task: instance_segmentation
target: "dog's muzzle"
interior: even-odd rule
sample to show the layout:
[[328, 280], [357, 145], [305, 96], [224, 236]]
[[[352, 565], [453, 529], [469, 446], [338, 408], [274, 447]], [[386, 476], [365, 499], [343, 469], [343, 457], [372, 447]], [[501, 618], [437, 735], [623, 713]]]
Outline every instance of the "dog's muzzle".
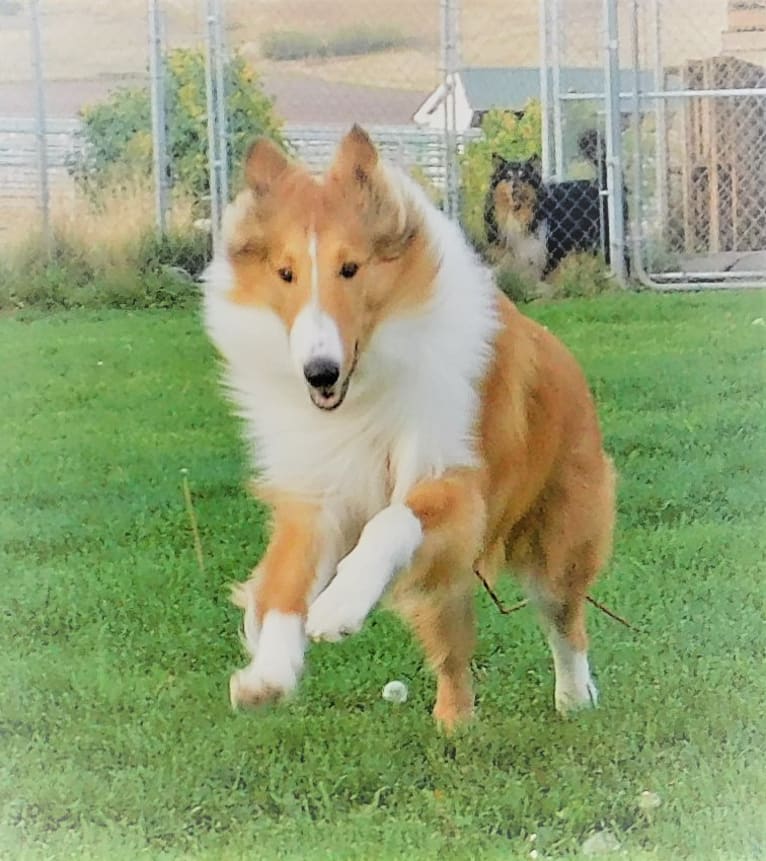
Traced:
[[314, 405], [323, 410], [331, 411], [339, 407], [345, 398], [357, 360], [357, 346], [355, 346], [352, 364], [346, 376], [341, 381], [341, 369], [337, 362], [332, 359], [321, 357], [313, 358], [304, 365], [303, 372], [309, 388], [309, 394]]

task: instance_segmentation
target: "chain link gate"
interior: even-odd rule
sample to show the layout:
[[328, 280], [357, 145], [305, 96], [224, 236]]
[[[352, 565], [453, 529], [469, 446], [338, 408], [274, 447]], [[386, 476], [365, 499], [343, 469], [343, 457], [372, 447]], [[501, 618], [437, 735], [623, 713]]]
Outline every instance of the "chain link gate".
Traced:
[[766, 0], [704, 0], [705, 9], [671, 0], [605, 0], [600, 8], [583, 0], [540, 0], [542, 141], [543, 177], [550, 183], [570, 182], [583, 172], [583, 132], [590, 128], [595, 138], [606, 205], [600, 211], [602, 247], [616, 276], [621, 277], [623, 263], [642, 284], [659, 289], [766, 285]]
[[[628, 29], [633, 69], [653, 64], [653, 89], [636, 73], [632, 90], [631, 137], [637, 155], [632, 160], [633, 226], [638, 275], [644, 284], [660, 288], [712, 286], [766, 286], [766, 67], [766, 3], [762, 0], [731, 0], [727, 3], [725, 25], [720, 45], [694, 51], [695, 22], [691, 7], [686, 8], [690, 48], [668, 63], [666, 42], [673, 25], [674, 7], [666, 0], [647, 3], [630, 0]], [[750, 33], [758, 42], [741, 40], [739, 33]]]
[[[268, 84], [284, 117], [283, 135], [293, 151], [317, 169], [326, 165], [343, 131], [355, 120], [366, 126], [386, 154], [416, 174], [452, 218], [460, 218], [476, 245], [491, 241], [482, 201], [493, 179], [489, 160], [466, 165], [475, 143], [486, 139], [482, 118], [495, 109], [507, 117], [542, 114], [541, 131], [534, 127], [534, 146], [542, 157], [526, 164], [526, 176], [548, 208], [544, 242], [570, 250], [601, 251], [619, 280], [636, 279], [658, 290], [766, 284], [766, 0], [528, 0], [518, 5], [499, 0], [430, 0], [414, 10], [408, 0], [390, 0], [385, 7], [368, 0], [351, 9], [334, 0], [323, 16], [307, 17], [301, 4], [253, 4], [245, 0], [145, 0], [145, 5], [117, 4], [98, 18], [99, 36], [74, 59], [64, 49], [86, 25], [72, 5], [29, 1], [16, 16], [30, 36], [27, 54], [10, 28], [3, 38], [9, 105], [25, 93], [24, 69], [30, 80], [27, 114], [0, 116], [0, 198], [14, 214], [36, 197], [43, 228], [76, 205], [66, 165], [77, 149], [77, 106], [105, 97], [104, 74], [133, 85], [151, 84], [157, 225], [173, 217], [172, 132], [162, 122], [167, 56], [178, 48], [203, 47], [206, 61], [211, 223], [215, 232], [227, 193], [227, 126], [231, 124], [223, 103], [222, 62], [239, 50]], [[512, 215], [525, 209], [525, 188], [517, 199], [509, 181], [499, 202]], [[539, 266], [539, 248], [532, 243], [530, 257]]]

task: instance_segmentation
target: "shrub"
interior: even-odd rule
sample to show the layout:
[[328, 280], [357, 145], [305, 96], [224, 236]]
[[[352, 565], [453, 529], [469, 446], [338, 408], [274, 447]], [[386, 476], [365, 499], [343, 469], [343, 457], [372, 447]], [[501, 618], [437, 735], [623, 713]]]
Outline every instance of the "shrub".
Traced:
[[[144, 87], [116, 90], [103, 102], [84, 108], [81, 113], [82, 127], [80, 134], [82, 144], [69, 169], [80, 188], [96, 201], [105, 188], [152, 176], [152, 146], [149, 89]], [[207, 117], [204, 55], [199, 51], [183, 49], [170, 52], [167, 58], [167, 93], [168, 145], [173, 185], [198, 202], [209, 193], [207, 150]], [[280, 124], [273, 111], [272, 101], [264, 93], [257, 75], [240, 55], [235, 54], [226, 66], [225, 77], [230, 164], [239, 165], [250, 140], [257, 135], [267, 135], [281, 143]]]
[[396, 28], [383, 26], [376, 27], [366, 26], [358, 26], [338, 30], [329, 37], [327, 43], [327, 53], [331, 56], [341, 56], [360, 55], [393, 49], [407, 44], [407, 38]]
[[325, 37], [312, 33], [294, 30], [273, 31], [264, 35], [260, 44], [262, 56], [270, 60], [285, 61], [308, 58], [361, 55], [388, 50], [406, 45], [408, 40], [398, 29], [386, 26], [356, 26], [337, 30]]
[[534, 300], [538, 295], [537, 285], [526, 278], [510, 263], [501, 262], [495, 267], [495, 278], [498, 288], [516, 304], [521, 304]]
[[289, 30], [271, 32], [264, 35], [261, 40], [261, 53], [264, 58], [279, 61], [286, 61], [314, 57], [326, 56], [326, 45], [323, 39], [317, 35], [301, 31]]
[[580, 297], [592, 297], [615, 289], [616, 283], [602, 257], [586, 253], [570, 255], [564, 259], [553, 275], [552, 282], [554, 296], [571, 298]]
[[15, 309], [33, 307], [48, 310], [83, 308], [171, 308], [188, 306], [197, 301], [198, 290], [193, 281], [181, 272], [165, 265], [141, 269], [128, 266], [114, 266], [95, 270], [79, 259], [77, 254], [54, 239], [54, 252], [48, 260], [40, 254], [36, 266], [24, 269], [17, 261], [4, 260], [0, 265], [0, 309]]
[[541, 146], [541, 117], [539, 101], [530, 101], [521, 116], [497, 109], [487, 112], [482, 123], [482, 138], [468, 143], [461, 158], [461, 220], [468, 235], [477, 248], [482, 249], [486, 244], [483, 212], [485, 197], [492, 169], [491, 158], [495, 151], [510, 160], [523, 160], [539, 153]]
[[174, 307], [196, 301], [197, 291], [192, 279], [202, 271], [210, 252], [210, 236], [192, 229], [192, 205], [178, 197], [171, 212], [167, 234], [159, 236], [154, 229], [151, 189], [134, 184], [105, 192], [96, 202], [83, 197], [53, 207], [53, 226], [50, 246], [46, 248], [39, 230], [26, 224], [17, 225], [16, 237], [11, 236], [0, 257], [0, 308], [38, 307], [43, 309], [89, 307], [137, 308], [142, 307]]

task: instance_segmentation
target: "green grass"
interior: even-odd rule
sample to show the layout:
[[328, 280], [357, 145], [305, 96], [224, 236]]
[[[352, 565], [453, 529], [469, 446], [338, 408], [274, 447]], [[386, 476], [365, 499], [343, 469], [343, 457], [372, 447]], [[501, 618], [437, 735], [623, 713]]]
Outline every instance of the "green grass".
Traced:
[[[407, 634], [394, 617], [379, 612], [355, 639], [311, 648], [306, 678], [295, 700], [260, 713], [230, 713], [227, 700], [227, 676], [242, 660], [236, 633], [240, 615], [227, 601], [227, 583], [244, 575], [264, 548], [263, 514], [242, 489], [247, 471], [237, 427], [217, 389], [214, 357], [192, 312], [76, 312], [0, 319], [0, 444], [2, 623], [0, 627], [0, 859], [437, 859], [527, 859], [533, 844], [543, 859], [569, 856], [594, 829], [611, 829], [631, 859], [753, 859], [766, 857], [764, 717], [764, 359], [763, 294], [611, 295], [529, 308], [581, 357], [597, 394], [608, 445], [621, 471], [619, 528], [613, 564], [594, 594], [647, 632], [640, 636], [592, 611], [592, 655], [603, 696], [600, 709], [569, 721], [553, 713], [551, 658], [528, 610], [504, 618], [480, 595], [481, 636], [475, 664], [479, 702], [476, 724], [450, 741], [436, 734], [429, 716], [434, 686]], [[188, 469], [205, 553], [205, 573], [197, 568], [181, 487], [182, 468]], [[411, 699], [398, 708], [380, 700], [381, 686], [394, 677], [409, 681]], [[663, 804], [648, 817], [636, 805], [642, 790], [657, 792]], [[508, 580], [500, 590], [507, 601], [517, 598]]]

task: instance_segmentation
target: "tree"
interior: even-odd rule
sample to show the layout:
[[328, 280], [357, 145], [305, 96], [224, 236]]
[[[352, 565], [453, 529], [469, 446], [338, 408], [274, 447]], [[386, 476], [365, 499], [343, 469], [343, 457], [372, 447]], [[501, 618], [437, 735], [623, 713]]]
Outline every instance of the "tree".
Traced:
[[[84, 108], [81, 112], [82, 127], [80, 132], [81, 146], [68, 167], [82, 190], [96, 199], [103, 189], [138, 179], [150, 178], [152, 169], [152, 144], [149, 88], [119, 88], [104, 101]], [[209, 194], [207, 150], [207, 116], [204, 57], [201, 51], [180, 48], [167, 55], [167, 90], [168, 146], [173, 185], [200, 202]], [[258, 135], [267, 135], [284, 146], [280, 132], [281, 122], [274, 113], [272, 100], [265, 94], [257, 74], [239, 54], [234, 54], [224, 68], [230, 164], [236, 167], [242, 161], [248, 142]]]

